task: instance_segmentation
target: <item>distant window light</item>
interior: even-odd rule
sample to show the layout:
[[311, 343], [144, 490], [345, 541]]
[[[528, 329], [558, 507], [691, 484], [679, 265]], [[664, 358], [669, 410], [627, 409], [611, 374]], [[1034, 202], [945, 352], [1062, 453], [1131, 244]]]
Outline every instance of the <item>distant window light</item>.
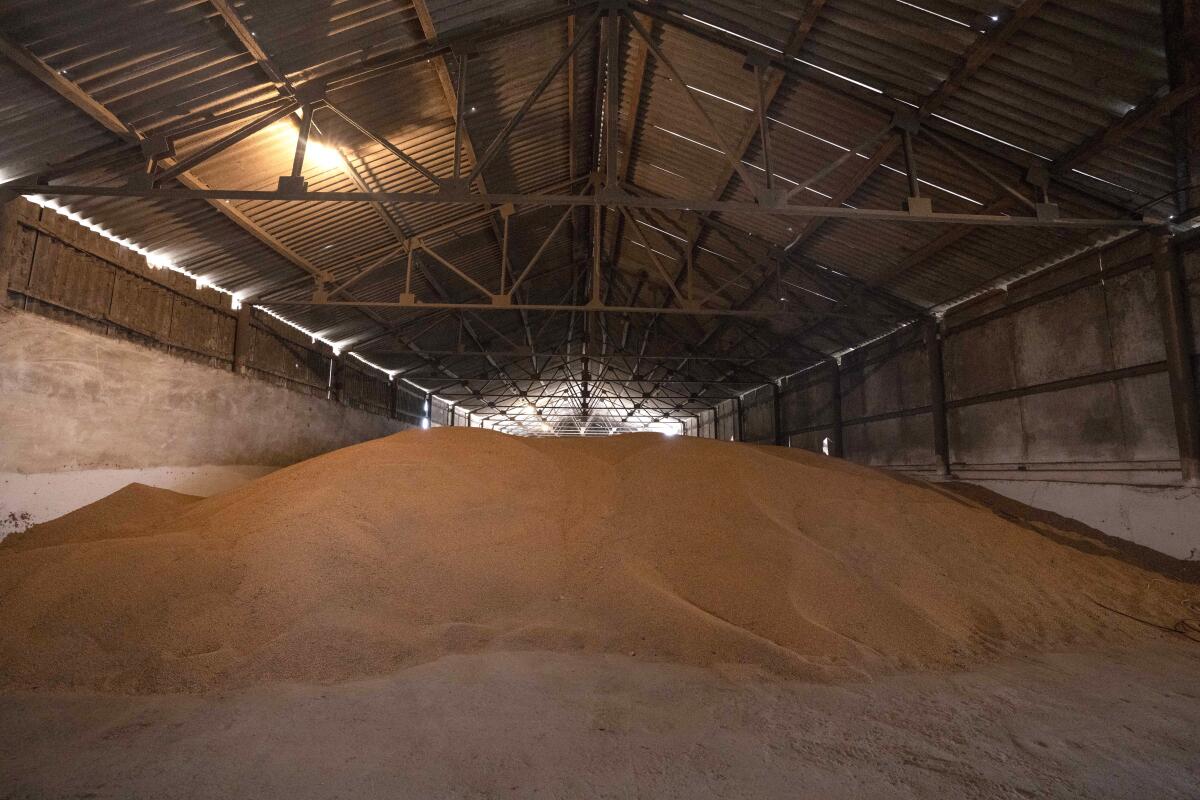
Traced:
[[849, 150], [849, 148], [808, 131], [795, 126], [773, 117], [769, 117], [770, 121], [776, 124], [841, 150], [845, 152]]
[[797, 57], [793, 60], [845, 81], [856, 85], [867, 90], [880, 95], [884, 94], [883, 90], [821, 66], [812, 62]]
[[822, 443], [821, 447], [823, 455], [831, 455], [831, 441], [830, 437], [824, 437]]
[[724, 152], [718, 148], [680, 133], [655, 124], [654, 128], [668, 134], [703, 148], [719, 154], [724, 155]]
[[992, 135], [939, 114], [932, 114], [933, 117], [966, 130], [1020, 151], [1027, 153], [1045, 161], [1052, 161], [1053, 159], [1022, 147], [1014, 143]]
[[[944, 186], [919, 178], [919, 183], [941, 191], [978, 206], [982, 206], [985, 204], [968, 196], [952, 190]], [[886, 164], [880, 164], [884, 169], [900, 175], [907, 175], [904, 171]]]
[[656, 169], [676, 177], [686, 180], [690, 180], [689, 178], [679, 173], [653, 163], [646, 162], [646, 166]]
[[687, 88], [693, 91], [738, 108], [750, 112], [754, 112], [753, 108], [717, 94], [703, 89], [697, 86], [691, 84], [687, 84]]
[[[905, 0], [894, 0], [899, 4], [907, 6], [922, 12], [939, 18], [963, 27], [970, 28], [969, 24], [948, 16], [939, 13], [907, 1]], [[992, 17], [993, 21], [997, 21], [998, 17]]]
[[671, 232], [639, 219], [635, 221], [641, 225], [657, 231], [662, 234], [669, 237], [680, 241], [687, 242], [688, 240], [684, 237]]
[[783, 53], [781, 49], [764, 43], [721, 27], [694, 16], [685, 14], [683, 18], [691, 20], [705, 26], [759, 46], [777, 53]]
[[1085, 177], [1114, 187], [1130, 193], [1135, 193], [1134, 190], [1117, 183], [1083, 171], [1078, 169], [1073, 169], [1070, 171]]

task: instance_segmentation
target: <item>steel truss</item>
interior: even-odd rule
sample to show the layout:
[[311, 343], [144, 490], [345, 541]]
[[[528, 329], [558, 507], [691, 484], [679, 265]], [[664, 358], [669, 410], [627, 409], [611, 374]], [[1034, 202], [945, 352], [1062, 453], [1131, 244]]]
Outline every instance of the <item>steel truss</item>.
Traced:
[[[502, 220], [501, 255], [493, 280], [483, 284], [426, 244], [431, 232], [403, 237], [395, 249], [385, 253], [342, 285], [328, 288], [322, 275], [311, 300], [251, 300], [265, 306], [354, 306], [359, 308], [538, 311], [585, 311], [623, 315], [638, 313], [759, 317], [786, 313], [803, 316], [803, 310], [764, 312], [707, 304], [715, 291], [698, 300], [694, 293], [693, 247], [689, 247], [681, 281], [671, 277], [633, 219], [632, 212], [669, 211], [708, 216], [719, 213], [766, 215], [817, 220], [844, 219], [866, 222], [1053, 228], [1130, 229], [1162, 225], [1161, 221], [1138, 218], [1061, 218], [1042, 184], [1041, 196], [1030, 200], [939, 134], [925, 132], [931, 142], [988, 179], [1034, 213], [1030, 215], [938, 213], [920, 195], [912, 139], [922, 130], [917, 120], [898, 113], [891, 124], [787, 191], [775, 188], [770, 137], [762, 123], [768, 98], [766, 66], [781, 67], [751, 52], [759, 92], [757, 100], [758, 130], [766, 171], [765, 185], [753, 176], [738, 155], [746, 149], [731, 147], [672, 61], [662, 52], [637, 16], [618, 1], [598, 4], [523, 103], [464, 176], [461, 161], [463, 133], [462, 107], [457, 109], [453, 175], [441, 177], [377, 132], [361, 124], [326, 98], [327, 83], [290, 84], [253, 42], [247, 45], [270, 77], [286, 90], [287, 99], [263, 110], [240, 127], [185, 158], [174, 160], [174, 142], [160, 135], [141, 142], [146, 165], [123, 186], [89, 186], [23, 182], [9, 183], [2, 190], [18, 195], [146, 198], [168, 200], [372, 203], [381, 208], [389, 204], [485, 206], [484, 214], [498, 213]], [[753, 202], [722, 200], [711, 197], [656, 197], [630, 191], [617, 164], [617, 125], [605, 124], [602, 137], [603, 170], [598, 164], [583, 192], [495, 193], [470, 190], [559, 72], [572, 58], [588, 34], [603, 24], [606, 43], [605, 66], [602, 113], [611, 120], [620, 104], [617, 43], [623, 23], [668, 73], [724, 151], [730, 167], [756, 194]], [[575, 207], [592, 209], [593, 228], [601, 225], [601, 211], [614, 212], [644, 247], [657, 274], [677, 301], [673, 306], [611, 305], [600, 300], [600, 250], [594, 246], [591, 297], [587, 304], [534, 304], [514, 302], [514, 296]], [[311, 192], [301, 176], [313, 118], [320, 111], [330, 113], [403, 161], [433, 184], [433, 192], [369, 191]], [[796, 204], [790, 201], [802, 190], [830, 173], [856, 153], [897, 134], [903, 142], [911, 196], [905, 209], [889, 210]], [[273, 123], [301, 112], [292, 174], [280, 177], [278, 189], [266, 191], [165, 186], [176, 178]], [[508, 219], [516, 212], [537, 207], [560, 207], [566, 210], [519, 275], [510, 274]], [[419, 251], [478, 291], [484, 302], [455, 301], [441, 295], [436, 301], [418, 300], [411, 290], [413, 257]], [[400, 257], [406, 260], [405, 292], [393, 302], [368, 302], [332, 299], [368, 274], [395, 263]], [[459, 85], [453, 93], [462, 106], [468, 58], [457, 53]], [[222, 1], [220, 11], [239, 30], [237, 13]], [[658, 14], [672, 25], [677, 20]]]
[[[681, 18], [673, 1], [628, 5], [620, 0], [579, 3], [470, 34], [464, 42], [438, 38], [422, 2], [416, 2], [429, 45], [375, 59], [317, 80], [292, 83], [276, 68], [227, 0], [212, 2], [281, 93], [280, 99], [177, 125], [173, 133], [144, 136], [118, 123], [106, 125], [124, 139], [112, 152], [92, 153], [0, 187], [0, 202], [13, 196], [112, 197], [204, 201], [228, 214], [222, 201], [371, 203], [396, 233], [396, 245], [362, 257], [361, 268], [338, 285], [330, 274], [304, 266], [314, 287], [309, 300], [278, 296], [295, 284], [244, 301], [265, 308], [341, 306], [358, 308], [379, 322], [373, 310], [459, 311], [476, 351], [390, 351], [424, 359], [438, 374], [401, 373], [467, 389], [463, 396], [482, 401], [483, 392], [471, 384], [497, 381], [522, 398], [519, 382], [550, 381], [578, 391], [577, 415], [588, 417], [596, 397], [639, 412], [651, 396], [675, 402], [673, 414], [699, 399], [698, 392], [678, 397], [663, 391], [663, 384], [748, 387], [764, 383], [726, 380], [739, 367], [772, 360], [772, 341], [763, 355], [739, 360], [696, 355], [654, 356], [643, 354], [661, 316], [722, 317], [717, 327], [697, 328], [698, 350], [731, 325], [766, 317], [813, 318], [805, 332], [831, 317], [893, 323], [920, 312], [867, 282], [840, 286], [833, 309], [773, 303], [771, 311], [751, 308], [771, 287], [786, 295], [782, 266], [804, 269], [829, 285], [854, 279], [816, 274], [790, 251], [826, 219], [845, 219], [863, 223], [940, 224], [964, 229], [980, 226], [1075, 229], [1133, 229], [1165, 226], [1165, 221], [1124, 214], [1116, 218], [1062, 218], [1048, 191], [1051, 176], [1071, 186], [1063, 172], [1027, 178], [1033, 188], [1014, 186], [994, 174], [949, 133], [938, 134], [921, 124], [928, 110], [954, 87], [952, 79], [915, 114], [899, 107], [890, 123], [791, 188], [776, 187], [766, 109], [785, 75], [823, 81], [789, 57], [800, 47], [824, 2], [813, 0], [784, 52], [772, 53], [750, 44], [742, 48], [756, 77], [756, 124], [739, 143], [728, 142], [682, 74], [656, 43], [638, 15], [713, 38]], [[623, 27], [638, 46], [634, 85], [639, 88], [647, 59], [654, 58], [698, 115], [728, 161], [728, 176], [739, 175], [755, 200], [729, 201], [716, 196], [652, 197], [627, 181], [630, 142], [618, 143], [617, 110], [621, 107], [620, 38]], [[483, 183], [483, 170], [500, 154], [535, 103], [565, 67], [573, 91], [574, 58], [582, 42], [594, 33], [598, 40], [594, 162], [589, 172], [565, 184], [530, 193], [491, 193]], [[455, 120], [453, 173], [442, 176], [329, 100], [328, 92], [375, 74], [436, 58]], [[570, 20], [567, 44], [516, 113], [476, 158], [463, 115], [471, 44], [566, 17]], [[308, 142], [317, 113], [334, 117], [398, 158], [431, 184], [430, 191], [374, 191], [355, 174], [356, 192], [311, 192], [301, 176]], [[735, 276], [697, 291], [695, 257], [702, 231], [722, 228], [715, 214], [760, 215], [807, 220], [805, 233], [780, 253], [750, 255], [751, 264]], [[297, 140], [291, 171], [270, 191], [227, 189], [198, 184], [188, 173], [209, 159], [284, 118], [296, 122]], [[903, 148], [910, 195], [903, 209], [866, 209], [798, 204], [793, 199], [858, 154], [877, 150], [867, 164], [873, 168], [897, 145]], [[999, 201], [971, 214], [936, 212], [921, 195], [913, 139], [920, 136], [991, 183], [1008, 202], [1030, 212], [1021, 216], [1002, 214]], [[554, 238], [568, 228], [574, 241], [580, 210], [590, 211], [590, 265], [558, 304], [525, 301], [529, 284], [557, 271], [535, 269]], [[501, 251], [499, 261], [486, 276], [466, 271], [429, 244], [433, 236], [478, 217], [487, 217]], [[625, 304], [609, 300], [617, 281], [604, 279], [602, 244], [605, 215], [619, 226], [607, 261], [612, 268], [622, 229], [644, 248], [652, 267], [642, 274]], [[695, 223], [674, 276], [659, 259], [634, 213], [650, 214], [680, 211]], [[578, 314], [586, 332], [581, 353], [536, 354], [527, 312], [571, 313], [570, 341]], [[503, 353], [483, 347], [465, 315], [496, 311], [520, 313], [530, 352]], [[565, 209], [528, 262], [516, 265], [510, 253], [510, 222], [513, 216], [546, 206]], [[428, 231], [402, 230], [385, 210], [397, 204], [484, 207]], [[49, 182], [88, 167], [114, 164], [136, 147], [143, 165], [121, 186], [62, 185]], [[347, 290], [373, 272], [403, 267], [404, 291], [393, 301], [360, 301]], [[459, 377], [437, 359], [470, 354], [484, 356], [502, 378]], [[236, 121], [240, 127], [184, 158], [175, 158], [175, 143]], [[431, 273], [436, 269], [451, 273], [479, 296], [465, 301], [451, 298]], [[853, 313], [848, 306], [866, 294], [895, 307], [895, 318]], [[637, 353], [627, 349], [632, 315], [652, 315]], [[742, 160], [752, 141], [759, 142], [766, 179], [756, 178]], [[697, 380], [687, 367], [705, 361], [728, 365], [717, 380]], [[748, 274], [755, 289], [739, 302], [726, 304], [721, 294]], [[418, 269], [438, 298], [417, 298], [412, 287], [413, 270]], [[660, 305], [638, 303], [644, 285], [657, 285], [665, 295]], [[536, 379], [508, 373], [525, 358], [533, 361]], [[557, 377], [541, 378], [537, 358], [556, 363]], [[601, 320], [616, 315], [625, 321], [617, 338]], [[634, 379], [609, 378], [609, 368], [630, 369]], [[5, 42], [4, 52], [19, 63], [27, 55]], [[971, 61], [980, 63], [999, 44], [988, 43]], [[624, 387], [647, 385], [653, 389], [636, 398]], [[458, 85], [452, 85], [445, 61], [455, 60]], [[1072, 190], [1111, 206], [1112, 202], [1072, 186]], [[471, 156], [469, 170], [461, 163], [464, 150]], [[494, 358], [509, 355], [516, 360], [502, 365]], [[643, 361], [651, 368], [646, 376], [637, 375]], [[619, 353], [606, 352], [619, 339]], [[577, 127], [571, 102], [572, 136]]]

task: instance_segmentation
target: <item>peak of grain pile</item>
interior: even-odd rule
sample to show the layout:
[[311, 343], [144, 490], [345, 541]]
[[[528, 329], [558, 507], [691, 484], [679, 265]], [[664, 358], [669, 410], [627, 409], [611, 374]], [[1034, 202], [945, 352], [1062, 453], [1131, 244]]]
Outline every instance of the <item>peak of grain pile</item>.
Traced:
[[1153, 635], [1151, 630], [1099, 608], [1090, 598], [1149, 616], [1169, 617], [1183, 587], [1123, 562], [1074, 549], [930, 487], [802, 451], [641, 434], [594, 440], [519, 439], [474, 428], [406, 432], [311, 459], [207, 500], [137, 486], [0, 544], [0, 686], [85, 687], [114, 691], [190, 691], [276, 680], [333, 681], [382, 674], [447, 653], [499, 648], [603, 652], [704, 665], [739, 664], [811, 679], [840, 679], [904, 669], [954, 667], [1028, 648]]

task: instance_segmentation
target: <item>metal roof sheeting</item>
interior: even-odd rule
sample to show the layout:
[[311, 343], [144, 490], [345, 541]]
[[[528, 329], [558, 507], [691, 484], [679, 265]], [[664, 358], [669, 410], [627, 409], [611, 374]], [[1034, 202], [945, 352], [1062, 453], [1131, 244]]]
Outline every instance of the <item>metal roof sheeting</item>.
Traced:
[[[765, 0], [748, 6], [727, 0], [641, 0], [631, 5], [661, 51], [696, 93], [695, 103], [628, 25], [623, 25], [619, 133], [631, 191], [671, 197], [702, 196], [751, 202], [766, 179], [754, 111], [757, 89], [744, 52], [760, 45], [781, 53], [811, 9], [820, 10], [768, 109], [774, 171], [783, 189], [805, 180], [885, 126], [895, 109], [921, 103], [947, 86], [927, 123], [994, 175], [1025, 192], [1024, 169], [1037, 162], [1057, 170], [1051, 193], [1068, 215], [1107, 217], [1140, 208], [1166, 215], [1174, 179], [1172, 146], [1164, 118], [1152, 118], [1119, 141], [1088, 148], [1130, 112], [1162, 96], [1167, 81], [1157, 0], [825, 0]], [[868, 294], [856, 310], [891, 315], [906, 303], [937, 307], [1093, 239], [1093, 232], [976, 228], [947, 241], [947, 226], [720, 214], [700, 229], [687, 213], [635, 211], [638, 234], [606, 212], [602, 251], [616, 253], [607, 291], [620, 302], [675, 303], [645, 244], [673, 276], [694, 252], [696, 288], [718, 306], [763, 308], [774, 302], [775, 257], [791, 259], [784, 276], [797, 316], [782, 327], [674, 316], [655, 321], [652, 351], [708, 338], [708, 346], [756, 355], [790, 335], [825, 353], [854, 344], [886, 328], [841, 315], [818, 321], [809, 312], [839, 313], [839, 298]], [[272, 63], [295, 84], [337, 73], [330, 102], [441, 178], [453, 171], [455, 65], [444, 48], [428, 59], [414, 57], [430, 40], [504, 29], [467, 46], [466, 131], [480, 159], [569, 42], [564, 0], [295, 0], [235, 0], [231, 5]], [[480, 206], [255, 202], [214, 203], [67, 197], [69, 208], [229, 289], [303, 300], [315, 287], [310, 270], [327, 271], [342, 283], [414, 234], [473, 279], [489, 287], [497, 278], [503, 220]], [[208, 0], [0, 2], [0, 31], [141, 135], [199, 125], [206, 130], [177, 140], [181, 158], [206, 147], [253, 117], [218, 126], [210, 119], [286, 97]], [[583, 31], [586, 7], [573, 25], [582, 40], [570, 67], [560, 71], [481, 176], [491, 192], [558, 191], [598, 167], [594, 94], [605, 86], [598, 30]], [[109, 155], [71, 179], [116, 183], [137, 166], [134, 149], [8, 59], [0, 59], [0, 177], [10, 180], [84, 154]], [[523, 344], [526, 320], [551, 341], [578, 347], [583, 315], [496, 314], [288, 307], [286, 316], [337, 341], [377, 341], [363, 351], [378, 362], [408, 369], [413, 357], [394, 353], [395, 335], [416, 337], [430, 350]], [[327, 110], [319, 110], [313, 138], [341, 152], [344, 161], [307, 160], [304, 175], [314, 189], [426, 191], [432, 186], [417, 170]], [[212, 186], [270, 189], [290, 170], [298, 118], [279, 121], [194, 168], [193, 179]], [[908, 194], [901, 151], [895, 147], [861, 183], [850, 181], [874, 149], [869, 146], [793, 201], [822, 206], [843, 195], [854, 208], [898, 209]], [[1002, 189], [920, 134], [915, 147], [923, 191], [940, 211], [972, 212], [1002, 201]], [[558, 302], [579, 284], [590, 216], [579, 211], [548, 246], [524, 289], [532, 302]], [[512, 269], [522, 269], [557, 222], [562, 209], [521, 210], [509, 220]], [[415, 258], [414, 289], [424, 299], [478, 299], [478, 291], [425, 253]], [[354, 283], [351, 296], [390, 301], [405, 289], [402, 255]], [[1020, 12], [1037, 7], [988, 57], [964, 70], [965, 59]], [[441, 358], [442, 371], [485, 369], [486, 358], [465, 356]], [[650, 12], [686, 12], [692, 32]], [[469, 404], [512, 393], [503, 379]], [[530, 15], [547, 15], [531, 27], [507, 27]], [[715, 376], [712, 365], [691, 364], [691, 375]], [[731, 168], [729, 154], [736, 155], [753, 186]], [[627, 338], [642, 336], [648, 321], [638, 319]], [[684, 376], [660, 371], [676, 387], [687, 387]], [[475, 166], [464, 148], [464, 175]], [[1027, 214], [1015, 202], [1001, 211]]]

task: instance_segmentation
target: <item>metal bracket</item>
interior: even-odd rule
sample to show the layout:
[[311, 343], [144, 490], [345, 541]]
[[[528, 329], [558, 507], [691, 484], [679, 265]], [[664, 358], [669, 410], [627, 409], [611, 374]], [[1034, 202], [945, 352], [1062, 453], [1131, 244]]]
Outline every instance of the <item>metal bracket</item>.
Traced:
[[1025, 177], [1026, 182], [1038, 188], [1047, 189], [1050, 182], [1050, 173], [1042, 164], [1033, 164], [1028, 170]]
[[326, 284], [323, 283], [319, 283], [314, 289], [312, 296], [312, 302], [317, 303], [323, 303], [328, 301], [330, 295]]
[[398, 300], [399, 304], [407, 306], [416, 305], [416, 298], [414, 293], [400, 293]]
[[493, 306], [510, 306], [512, 301], [510, 295], [506, 294], [491, 294], [490, 299]]
[[515, 213], [515, 206], [511, 203], [505, 203], [498, 207], [498, 213], [502, 219], [507, 219]]
[[173, 141], [162, 135], [154, 135], [140, 140], [139, 145], [142, 156], [148, 160], [159, 160], [174, 157], [176, 153]]
[[760, 206], [768, 208], [780, 208], [786, 205], [788, 190], [785, 188], [779, 188], [771, 189], [764, 187], [759, 187], [756, 192], [756, 199]]
[[1059, 219], [1060, 213], [1060, 209], [1057, 203], [1040, 202], [1036, 204], [1036, 215], [1037, 219], [1046, 221]]
[[278, 180], [278, 191], [282, 193], [291, 193], [302, 194], [307, 192], [307, 181], [301, 176], [296, 176], [288, 175], [286, 176], [280, 176]]
[[920, 216], [929, 216], [933, 214], [932, 199], [925, 197], [910, 197], [905, 200], [905, 210], [910, 214]]
[[921, 126], [921, 122], [918, 116], [914, 113], [907, 111], [898, 111], [893, 115], [891, 124], [894, 129], [907, 132], [913, 135], [917, 134], [920, 130]]

